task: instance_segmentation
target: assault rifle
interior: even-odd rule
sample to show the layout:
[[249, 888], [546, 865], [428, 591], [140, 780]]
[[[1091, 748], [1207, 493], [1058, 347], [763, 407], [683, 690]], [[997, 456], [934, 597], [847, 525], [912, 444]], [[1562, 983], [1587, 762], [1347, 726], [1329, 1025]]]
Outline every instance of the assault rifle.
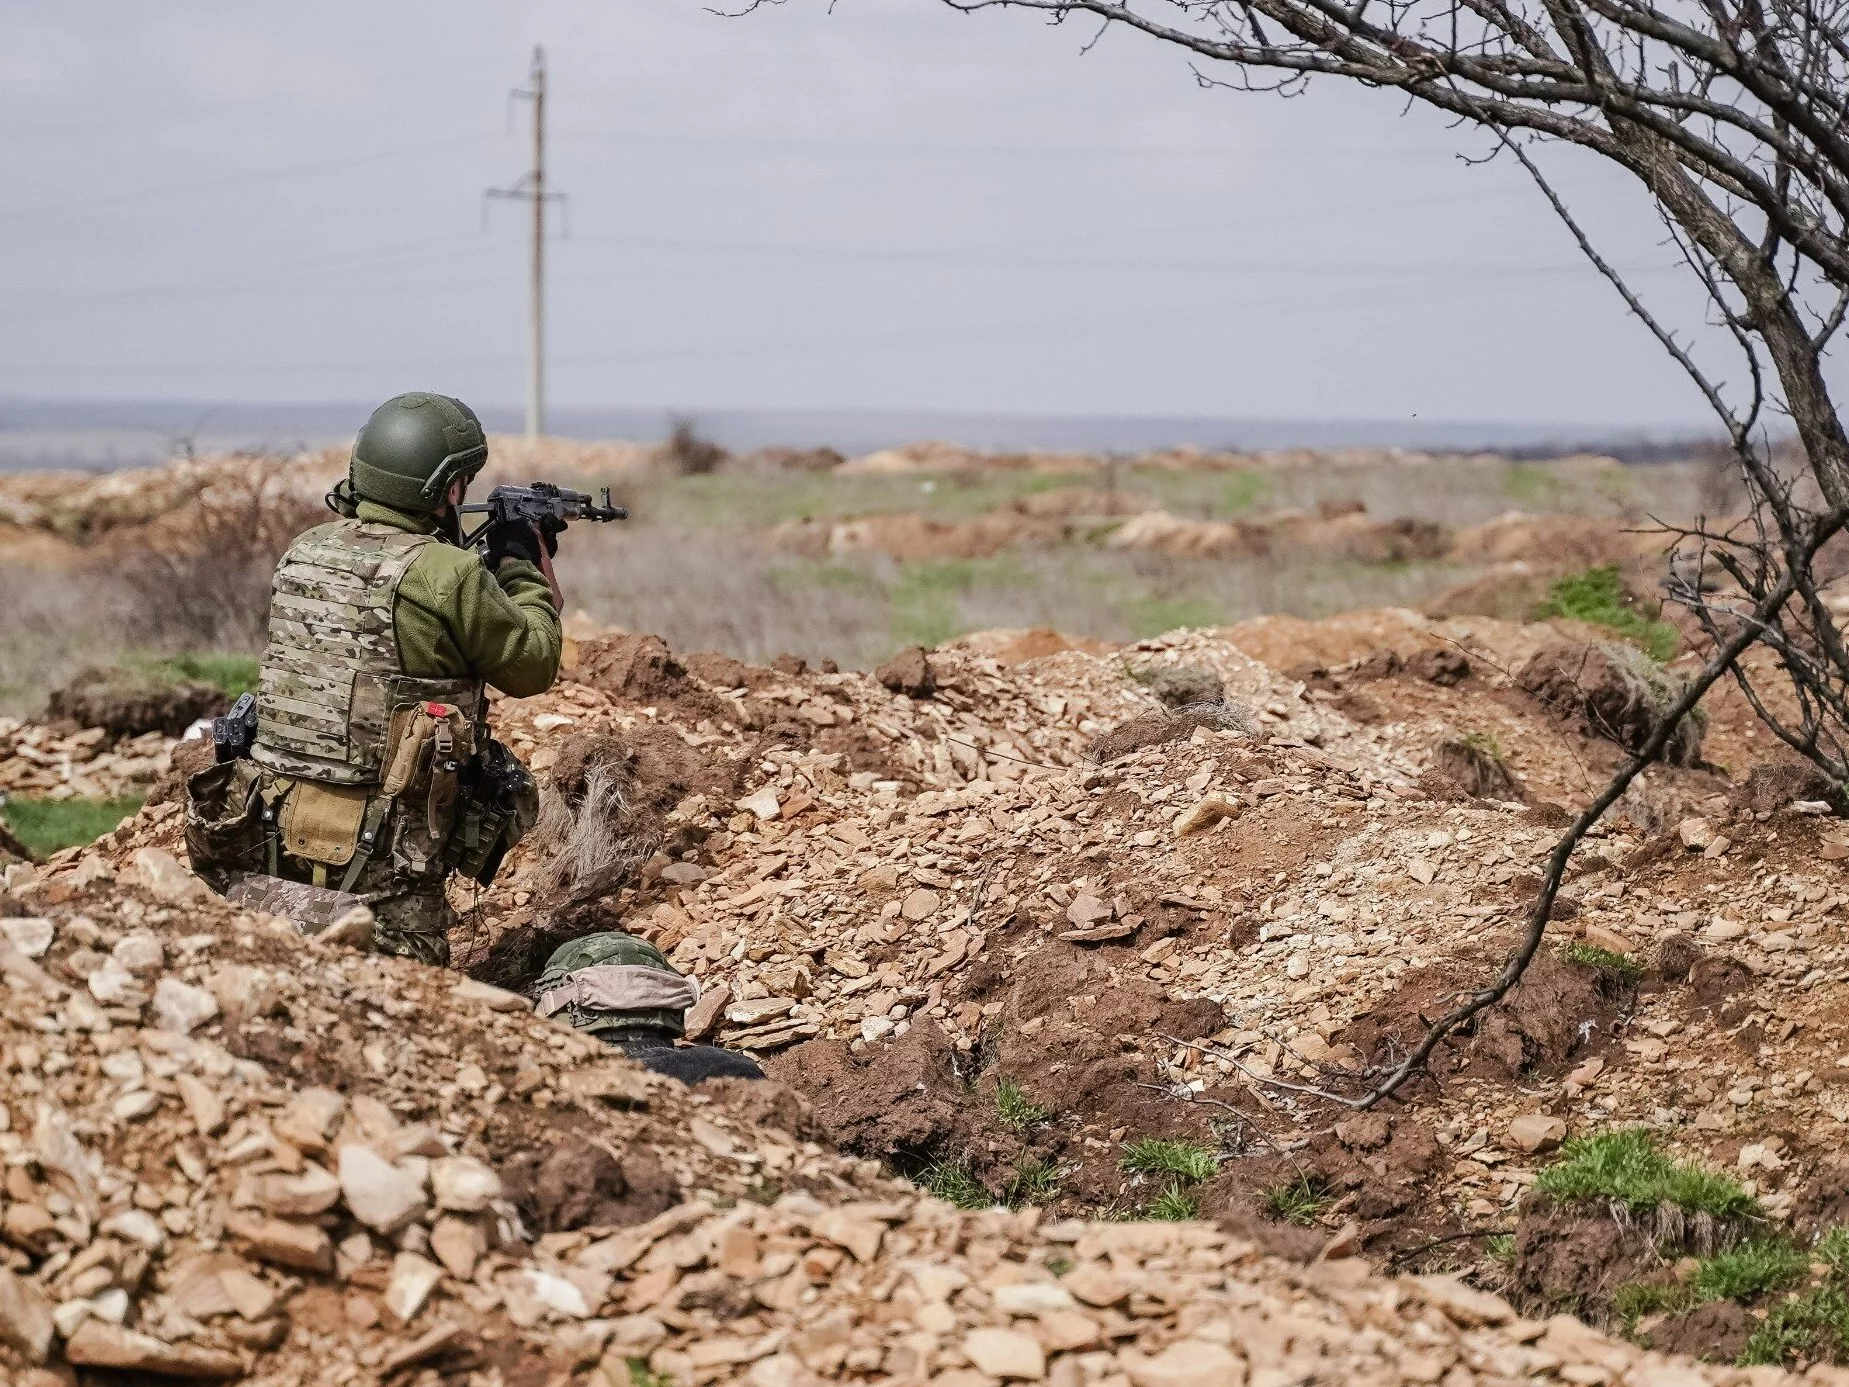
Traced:
[[462, 514], [484, 514], [489, 518], [463, 539], [466, 546], [478, 549], [491, 560], [499, 556], [493, 551], [499, 542], [502, 554], [519, 551], [519, 537], [529, 525], [538, 529], [550, 556], [557, 553], [557, 537], [573, 519], [603, 523], [628, 519], [628, 510], [611, 504], [610, 488], [603, 488], [601, 505], [590, 495], [545, 482], [535, 482], [527, 486], [511, 485], [496, 486], [484, 502], [463, 504], [457, 508]]

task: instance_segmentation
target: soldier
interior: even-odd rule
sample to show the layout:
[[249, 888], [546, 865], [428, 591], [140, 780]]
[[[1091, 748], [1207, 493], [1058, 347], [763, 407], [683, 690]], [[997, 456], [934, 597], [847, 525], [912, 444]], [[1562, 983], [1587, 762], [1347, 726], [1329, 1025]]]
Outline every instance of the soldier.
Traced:
[[535, 988], [540, 1015], [563, 1013], [575, 1028], [597, 1035], [648, 1068], [694, 1085], [708, 1078], [731, 1077], [761, 1079], [764, 1071], [751, 1058], [711, 1045], [675, 1045], [684, 1032], [684, 1013], [698, 998], [698, 986], [673, 967], [653, 944], [619, 930], [588, 935], [558, 948], [552, 955]]
[[297, 537], [276, 570], [249, 757], [203, 772], [189, 782], [187, 841], [196, 865], [237, 901], [321, 927], [359, 902], [373, 910], [375, 947], [441, 966], [449, 961], [447, 878], [453, 869], [485, 882], [532, 819], [538, 802], [532, 779], [511, 753], [487, 735], [485, 685], [517, 698], [550, 688], [561, 657], [560, 594], [544, 539], [532, 526], [503, 527], [488, 536], [489, 559], [461, 545], [457, 507], [488, 456], [484, 432], [473, 410], [448, 396], [411, 392], [380, 405], [357, 436], [347, 477], [327, 498], [340, 518]]

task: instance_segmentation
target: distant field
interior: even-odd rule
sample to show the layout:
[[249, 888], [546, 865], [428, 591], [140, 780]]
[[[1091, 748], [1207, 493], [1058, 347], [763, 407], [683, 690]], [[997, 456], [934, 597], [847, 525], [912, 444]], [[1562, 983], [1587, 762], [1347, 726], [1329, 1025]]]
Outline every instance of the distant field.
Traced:
[[[943, 472], [858, 475], [744, 468], [705, 475], [614, 479], [611, 484], [636, 517], [625, 525], [575, 527], [564, 540], [559, 569], [570, 607], [600, 622], [659, 633], [677, 649], [714, 649], [755, 660], [785, 653], [863, 667], [910, 643], [930, 644], [986, 627], [1050, 625], [1075, 634], [1122, 641], [1183, 625], [1218, 625], [1265, 613], [1318, 616], [1361, 606], [1418, 605], [1482, 571], [1448, 559], [1367, 562], [1285, 549], [1259, 557], [1198, 558], [1104, 547], [1112, 519], [1069, 542], [1016, 546], [976, 557], [892, 558], [880, 553], [796, 554], [771, 533], [779, 524], [907, 513], [945, 524], [1008, 515], [1063, 487], [1122, 497], [1124, 511], [1156, 509], [1190, 521], [1228, 522], [1361, 504], [1373, 518], [1407, 517], [1460, 529], [1511, 511], [1605, 517], [1629, 526], [1686, 519], [1707, 503], [1701, 469], [1688, 463], [1622, 467], [1579, 462], [1535, 463], [1440, 457], [1425, 462], [1234, 467], [1188, 471], [1128, 464], [1060, 474], [981, 466]], [[116, 538], [109, 553], [52, 572], [35, 563], [0, 560], [0, 714], [36, 712], [48, 691], [84, 665], [184, 651], [250, 656], [261, 641], [264, 572], [242, 572], [222, 583], [197, 565], [172, 570]]]

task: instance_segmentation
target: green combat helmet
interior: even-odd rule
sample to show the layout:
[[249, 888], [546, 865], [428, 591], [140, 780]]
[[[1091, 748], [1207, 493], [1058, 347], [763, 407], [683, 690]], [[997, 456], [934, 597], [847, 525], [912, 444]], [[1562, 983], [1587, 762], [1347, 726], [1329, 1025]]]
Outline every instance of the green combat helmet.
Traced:
[[347, 478], [330, 494], [329, 503], [335, 510], [350, 517], [358, 500], [368, 500], [405, 512], [425, 515], [439, 509], [453, 480], [471, 480], [484, 466], [488, 451], [484, 430], [476, 414], [460, 400], [434, 393], [414, 392], [398, 395], [375, 410], [356, 438]]
[[608, 931], [589, 935], [565, 944], [553, 953], [537, 984], [539, 1015], [563, 1014], [578, 1029], [622, 1040], [631, 1032], [651, 1032], [679, 1038], [684, 1032], [684, 1012], [698, 1000], [698, 985], [675, 969], [653, 944], [623, 931]]

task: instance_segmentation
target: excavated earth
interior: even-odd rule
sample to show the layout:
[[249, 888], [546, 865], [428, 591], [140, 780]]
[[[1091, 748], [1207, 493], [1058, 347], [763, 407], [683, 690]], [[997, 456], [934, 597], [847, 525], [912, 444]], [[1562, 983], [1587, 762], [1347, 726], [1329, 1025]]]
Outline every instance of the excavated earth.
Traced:
[[[299, 938], [286, 922], [233, 911], [181, 868], [172, 774], [137, 817], [91, 847], [7, 871], [0, 1095], [0, 1375], [37, 1387], [134, 1373], [275, 1382], [630, 1383], [633, 1365], [675, 1382], [1193, 1383], [1778, 1381], [1776, 1370], [1711, 1368], [1647, 1353], [1553, 1310], [1630, 1276], [1647, 1248], [1536, 1208], [1528, 1188], [1562, 1137], [1641, 1124], [1672, 1152], [1740, 1175], [1771, 1216], [1807, 1233], [1844, 1220], [1849, 1170], [1836, 1162], [1849, 1112], [1845, 831], [1730, 694], [1714, 698], [1701, 762], [1654, 770], [1578, 853], [1549, 936], [1633, 956], [1635, 972], [1598, 973], [1546, 947], [1524, 983], [1395, 1101], [1361, 1114], [1342, 1105], [1510, 948], [1558, 830], [1621, 755], [1577, 710], [1538, 701], [1525, 671], [1589, 629], [1377, 611], [1316, 623], [1270, 619], [1108, 649], [1041, 631], [980, 634], [868, 674], [752, 666], [611, 632], [572, 642], [569, 676], [543, 697], [496, 703], [495, 728], [541, 776], [567, 824], [597, 766], [622, 790], [607, 831], [636, 870], [626, 884], [561, 871], [559, 829], [524, 844], [493, 889], [456, 895], [458, 975]], [[773, 1081], [680, 1088], [533, 1014], [521, 994], [557, 941], [616, 925], [651, 937], [705, 987], [694, 1031], [761, 1057]], [[1127, 1142], [1185, 1136], [1220, 1156], [1189, 1223], [1139, 1221], [1161, 1184], [1121, 1168]], [[960, 1211], [903, 1180], [949, 1169], [1022, 1208]], [[1745, 1331], [1716, 1311], [1666, 1328], [1665, 1345], [1710, 1354]], [[1320, 1192], [1307, 1227], [1277, 1220], [1264, 1194], [1295, 1183]], [[1483, 1256], [1486, 1236], [1520, 1230], [1512, 1267]], [[33, 769], [75, 777], [108, 750]], [[200, 749], [164, 743], [152, 754], [183, 769]], [[30, 726], [8, 731], [13, 747], [49, 744]]]

